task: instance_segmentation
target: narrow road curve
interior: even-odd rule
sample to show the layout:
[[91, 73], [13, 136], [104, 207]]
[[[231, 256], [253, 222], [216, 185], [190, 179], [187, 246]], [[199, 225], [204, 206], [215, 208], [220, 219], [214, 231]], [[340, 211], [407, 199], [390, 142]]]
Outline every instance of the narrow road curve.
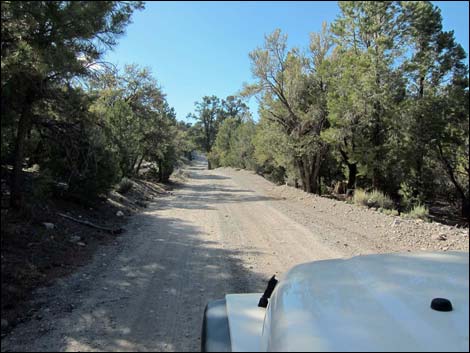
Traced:
[[261, 291], [272, 274], [282, 275], [292, 266], [306, 261], [348, 256], [344, 248], [326, 243], [324, 231], [318, 227], [304, 227], [276, 206], [284, 200], [251, 189], [221, 170], [207, 171], [205, 159], [200, 156], [188, 170], [190, 175], [185, 186], [160, 199], [145, 212], [134, 217], [127, 227], [127, 232], [113, 245], [100, 250], [92, 263], [52, 287], [38, 290], [36, 300], [45, 304], [36, 319], [19, 326], [2, 341], [2, 351], [196, 351], [200, 348], [200, 335], [203, 312], [207, 301], [223, 297], [225, 293], [237, 293]]

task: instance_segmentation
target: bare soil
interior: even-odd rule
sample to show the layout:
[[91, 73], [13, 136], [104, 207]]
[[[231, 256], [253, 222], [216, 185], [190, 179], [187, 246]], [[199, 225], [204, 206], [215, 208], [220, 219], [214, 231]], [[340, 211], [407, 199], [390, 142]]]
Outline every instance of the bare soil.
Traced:
[[227, 293], [259, 292], [263, 290], [269, 277], [276, 274], [282, 277], [288, 269], [297, 264], [315, 260], [346, 257], [368, 253], [449, 250], [469, 251], [468, 228], [451, 227], [434, 223], [418, 222], [385, 215], [376, 211], [325, 198], [308, 195], [299, 190], [284, 186], [276, 186], [252, 172], [225, 168], [207, 171], [205, 161], [201, 156], [188, 170], [188, 178], [184, 184], [149, 204], [148, 208], [131, 218], [124, 234], [105, 246], [98, 247], [92, 262], [69, 276], [56, 281], [53, 285], [37, 289], [31, 298], [38, 308], [31, 320], [20, 324], [2, 340], [2, 351], [199, 351], [202, 316], [207, 301], [223, 297]]

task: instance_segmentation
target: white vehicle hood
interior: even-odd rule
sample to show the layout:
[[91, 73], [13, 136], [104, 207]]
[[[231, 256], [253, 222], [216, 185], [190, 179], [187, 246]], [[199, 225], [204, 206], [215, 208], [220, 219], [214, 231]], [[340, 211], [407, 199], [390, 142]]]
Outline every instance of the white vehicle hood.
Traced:
[[231, 348], [232, 352], [259, 352], [261, 349], [261, 339], [264, 319], [266, 309], [258, 307], [258, 303], [263, 293], [254, 293], [252, 294], [242, 294], [226, 295], [226, 303], [227, 315], [229, 319], [229, 327], [231, 343]]
[[[318, 261], [297, 266], [287, 273], [274, 292], [267, 310], [261, 341], [261, 351], [469, 351], [469, 253], [450, 252], [448, 253], [396, 254], [359, 256], [351, 259]], [[450, 299], [454, 311], [442, 312], [432, 310], [430, 306], [432, 299], [437, 297]]]

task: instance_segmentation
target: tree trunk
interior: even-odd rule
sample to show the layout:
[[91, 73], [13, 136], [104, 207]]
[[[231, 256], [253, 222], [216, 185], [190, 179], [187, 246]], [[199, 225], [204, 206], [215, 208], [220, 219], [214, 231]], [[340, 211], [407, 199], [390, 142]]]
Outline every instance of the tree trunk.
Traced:
[[422, 75], [419, 79], [419, 98], [423, 98], [424, 96], [424, 83], [425, 79]]
[[[381, 115], [383, 114], [383, 110], [381, 105], [377, 100], [373, 104], [373, 122], [372, 143], [373, 153], [372, 184], [375, 189], [381, 189], [382, 176], [381, 175], [380, 166], [383, 162], [383, 156], [381, 152], [384, 140], [382, 134], [382, 126]], [[377, 83], [379, 80], [377, 77]]]
[[467, 198], [463, 198], [462, 202], [461, 215], [467, 219], [467, 221], [469, 221], [470, 215], [470, 200]]
[[413, 192], [413, 197], [417, 197], [424, 191], [423, 182], [423, 173], [424, 153], [422, 149], [423, 148], [416, 148], [414, 153], [416, 154], [416, 158], [415, 162], [416, 168], [415, 185]]
[[163, 162], [160, 158], [158, 161], [158, 179], [160, 182], [163, 181]]
[[159, 181], [162, 182], [163, 180], [164, 175], [163, 172], [163, 162], [160, 158], [158, 161], [159, 177]]
[[321, 153], [317, 153], [310, 162], [307, 157], [297, 160], [296, 164], [298, 168], [303, 190], [308, 193], [318, 193], [318, 178], [320, 170], [321, 160]]
[[377, 169], [375, 167], [373, 170], [373, 174], [372, 183], [373, 189], [375, 189], [379, 190], [381, 186], [379, 175], [379, 173]]
[[312, 183], [311, 176], [311, 174], [309, 170], [305, 170], [305, 186], [306, 186], [304, 191], [306, 191], [308, 193], [312, 193], [312, 188], [314, 183]]
[[441, 160], [446, 170], [451, 181], [454, 185], [458, 193], [461, 198], [462, 206], [461, 211], [461, 215], [468, 219], [470, 215], [470, 201], [465, 192], [463, 188], [459, 183], [454, 175], [454, 171], [449, 161], [445, 158], [442, 146], [438, 143], [438, 149]]
[[312, 184], [311, 179], [312, 175], [307, 158], [308, 157], [304, 157], [301, 164], [302, 168], [302, 173], [304, 181], [304, 191], [308, 193], [312, 193]]
[[135, 175], [138, 176], [139, 174], [140, 169], [143, 162], [145, 156], [143, 154], [135, 170]]
[[129, 171], [130, 175], [133, 175], [135, 173], [137, 161], [138, 161], [139, 157], [137, 154], [134, 159], [132, 161], [130, 166], [130, 170]]
[[355, 189], [357, 172], [357, 163], [349, 163], [347, 164], [348, 168], [348, 181], [347, 188], [350, 189]]
[[303, 164], [301, 160], [296, 158], [295, 160], [295, 164], [298, 171], [301, 183], [302, 190], [305, 191], [306, 191], [306, 186], [304, 172], [303, 168]]
[[312, 163], [311, 184], [312, 182], [312, 193], [319, 194], [319, 176], [321, 164], [322, 157], [322, 153], [321, 151], [316, 154]]
[[348, 181], [347, 188], [349, 189], [353, 189], [355, 188], [357, 172], [357, 163], [350, 163], [349, 160], [347, 153], [341, 149], [340, 148], [340, 152], [344, 161], [348, 168]]
[[24, 147], [28, 130], [30, 126], [31, 120], [30, 111], [29, 107], [25, 107], [22, 113], [18, 123], [17, 138], [16, 136], [15, 147], [14, 160], [11, 183], [11, 187], [10, 206], [14, 209], [20, 209], [23, 203], [22, 180], [22, 171], [24, 155]]

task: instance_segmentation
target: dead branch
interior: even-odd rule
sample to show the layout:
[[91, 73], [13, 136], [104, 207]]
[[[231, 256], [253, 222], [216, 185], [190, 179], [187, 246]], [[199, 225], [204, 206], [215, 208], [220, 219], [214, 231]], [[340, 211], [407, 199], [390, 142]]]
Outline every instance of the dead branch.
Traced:
[[78, 223], [86, 225], [90, 227], [94, 228], [111, 233], [112, 234], [119, 234], [122, 232], [122, 228], [118, 228], [114, 229], [100, 226], [95, 224], [88, 221], [80, 220], [67, 215], [60, 213], [56, 213], [60, 216]]

